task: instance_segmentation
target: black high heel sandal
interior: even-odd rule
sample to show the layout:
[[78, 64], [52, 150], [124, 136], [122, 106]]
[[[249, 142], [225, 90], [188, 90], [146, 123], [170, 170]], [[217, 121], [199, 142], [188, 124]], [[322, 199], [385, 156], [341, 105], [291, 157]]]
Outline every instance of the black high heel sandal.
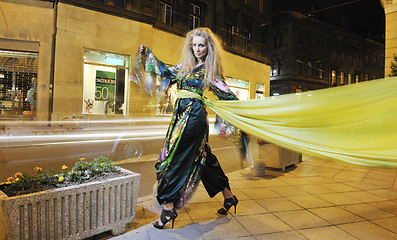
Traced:
[[[174, 208], [170, 210], [165, 210], [163, 209], [159, 220], [156, 220], [153, 224], [154, 227], [159, 229], [163, 229], [166, 224], [171, 220], [172, 220], [172, 228], [174, 228], [174, 221], [178, 215], [177, 211]], [[163, 225], [160, 225], [159, 222], [160, 221]]]
[[238, 200], [235, 195], [234, 197], [233, 195], [233, 197], [225, 199], [224, 201], [223, 208], [219, 209], [218, 212], [219, 214], [226, 215], [230, 208], [233, 206], [235, 207], [234, 210], [235, 208], [235, 213], [236, 215], [236, 205], [238, 204]]

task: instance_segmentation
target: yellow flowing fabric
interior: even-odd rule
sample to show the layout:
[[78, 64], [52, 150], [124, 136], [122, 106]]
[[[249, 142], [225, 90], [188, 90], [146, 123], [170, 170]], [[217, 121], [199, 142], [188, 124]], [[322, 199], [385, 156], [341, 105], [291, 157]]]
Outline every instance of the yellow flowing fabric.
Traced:
[[293, 94], [269, 97], [261, 100], [235, 101], [211, 101], [205, 100], [206, 104], [217, 114], [231, 124], [248, 134], [291, 150], [324, 158], [339, 160], [362, 165], [385, 167], [397, 167], [397, 78], [387, 78], [338, 87]]

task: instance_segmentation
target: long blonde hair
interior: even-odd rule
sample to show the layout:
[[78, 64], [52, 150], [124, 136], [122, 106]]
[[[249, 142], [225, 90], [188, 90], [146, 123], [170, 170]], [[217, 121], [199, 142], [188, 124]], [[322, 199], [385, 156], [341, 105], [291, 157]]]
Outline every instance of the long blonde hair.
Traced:
[[195, 68], [197, 60], [193, 53], [192, 46], [193, 36], [200, 36], [205, 38], [207, 46], [207, 54], [204, 62], [205, 74], [205, 79], [204, 83], [206, 87], [207, 85], [215, 79], [216, 76], [223, 78], [223, 70], [221, 60], [223, 53], [223, 49], [220, 42], [219, 37], [214, 34], [209, 28], [196, 28], [187, 33], [184, 43], [182, 51], [182, 56], [181, 60], [182, 64], [180, 71], [178, 72], [178, 76], [183, 76], [189, 73]]

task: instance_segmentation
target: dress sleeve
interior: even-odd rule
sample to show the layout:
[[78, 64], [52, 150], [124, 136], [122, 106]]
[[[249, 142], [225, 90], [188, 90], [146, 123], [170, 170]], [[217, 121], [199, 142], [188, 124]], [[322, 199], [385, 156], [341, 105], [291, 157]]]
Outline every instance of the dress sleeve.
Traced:
[[172, 84], [176, 83], [178, 80], [177, 74], [181, 66], [181, 64], [171, 68], [168, 68], [168, 66], [157, 58], [152, 52], [150, 48], [145, 48], [144, 52], [143, 54], [137, 53], [134, 63], [132, 67], [131, 76], [131, 80], [135, 82], [141, 86], [150, 94], [155, 93], [155, 88], [156, 78], [159, 77], [160, 79], [160, 91], [164, 91]]
[[[239, 146], [243, 158], [248, 159], [247, 151], [248, 145], [248, 137], [244, 132], [228, 123], [223, 119], [216, 115], [215, 128], [219, 135], [227, 138]], [[238, 100], [238, 98], [230, 89], [222, 78], [217, 77], [210, 85], [210, 90], [217, 96], [219, 100]]]
[[217, 96], [219, 100], [238, 100], [238, 98], [230, 89], [222, 78], [218, 77], [211, 83], [210, 84], [210, 90]]

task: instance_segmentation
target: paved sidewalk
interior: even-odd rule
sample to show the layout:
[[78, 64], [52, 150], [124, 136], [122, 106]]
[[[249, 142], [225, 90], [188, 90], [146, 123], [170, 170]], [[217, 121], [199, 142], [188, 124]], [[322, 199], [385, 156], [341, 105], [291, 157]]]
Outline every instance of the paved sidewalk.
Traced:
[[126, 233], [115, 237], [103, 236], [113, 240], [125, 239], [152, 240], [185, 239], [192, 240], [232, 239], [248, 240], [255, 239], [259, 240], [284, 239], [317, 239], [321, 240], [334, 239], [342, 240], [359, 239], [397, 239], [397, 169], [389, 169], [365, 167], [341, 162], [321, 160], [316, 158], [304, 156], [303, 161], [295, 168], [287, 168], [286, 172], [267, 170], [264, 178], [251, 177], [249, 169], [241, 170], [228, 174], [233, 193], [239, 198], [236, 215], [233, 207], [226, 217], [215, 213], [224, 201], [221, 193], [211, 200], [201, 185], [187, 207], [179, 211], [179, 215], [175, 222], [175, 228], [171, 230], [171, 224], [167, 224], [164, 230], [158, 230], [151, 226], [151, 222], [158, 218], [160, 211], [152, 207], [152, 200], [150, 196], [140, 199], [137, 209], [135, 222], [129, 225]]

